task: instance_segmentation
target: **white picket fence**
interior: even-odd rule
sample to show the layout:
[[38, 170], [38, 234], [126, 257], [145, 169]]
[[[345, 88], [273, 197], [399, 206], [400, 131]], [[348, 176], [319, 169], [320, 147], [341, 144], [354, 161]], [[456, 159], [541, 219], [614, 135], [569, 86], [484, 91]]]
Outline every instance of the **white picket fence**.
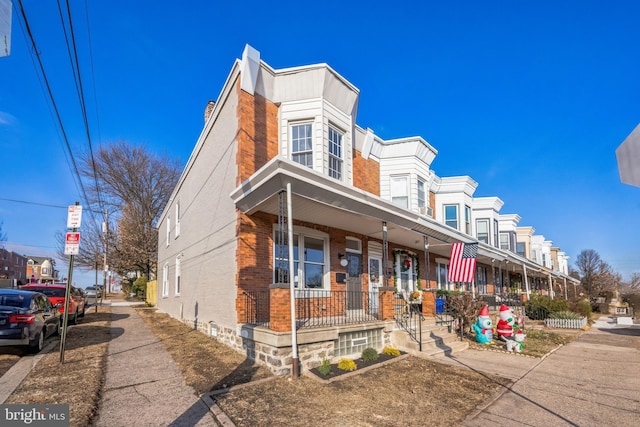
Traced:
[[583, 317], [579, 319], [544, 319], [545, 326], [549, 327], [569, 329], [580, 329], [587, 325], [587, 317]]

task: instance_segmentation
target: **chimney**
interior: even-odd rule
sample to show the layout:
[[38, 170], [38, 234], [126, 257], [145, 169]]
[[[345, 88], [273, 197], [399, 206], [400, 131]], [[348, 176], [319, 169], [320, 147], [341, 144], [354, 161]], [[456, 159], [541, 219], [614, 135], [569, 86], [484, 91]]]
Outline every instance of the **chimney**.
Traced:
[[205, 109], [204, 115], [204, 119], [205, 125], [210, 117], [215, 105], [215, 101], [209, 100]]

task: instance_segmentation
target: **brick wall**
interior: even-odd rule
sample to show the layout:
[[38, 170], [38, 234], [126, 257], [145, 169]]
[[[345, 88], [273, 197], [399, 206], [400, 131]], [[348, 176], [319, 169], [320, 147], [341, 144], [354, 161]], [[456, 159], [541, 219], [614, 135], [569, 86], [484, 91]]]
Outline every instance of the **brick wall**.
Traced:
[[239, 80], [236, 87], [238, 92], [238, 133], [237, 137], [238, 147], [236, 163], [238, 167], [237, 184], [241, 184], [271, 159], [278, 155], [278, 107], [260, 95], [251, 95], [241, 90]]
[[353, 185], [358, 188], [378, 196], [380, 195], [380, 166], [377, 161], [370, 159], [364, 159], [359, 151], [353, 149]]

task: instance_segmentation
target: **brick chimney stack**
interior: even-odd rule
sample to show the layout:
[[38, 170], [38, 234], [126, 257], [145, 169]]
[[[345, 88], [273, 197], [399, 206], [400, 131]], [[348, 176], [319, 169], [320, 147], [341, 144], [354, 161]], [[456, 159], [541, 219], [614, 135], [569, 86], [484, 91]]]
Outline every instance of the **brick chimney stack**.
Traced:
[[212, 112], [215, 105], [215, 101], [209, 100], [205, 109], [204, 116], [204, 118], [205, 126]]

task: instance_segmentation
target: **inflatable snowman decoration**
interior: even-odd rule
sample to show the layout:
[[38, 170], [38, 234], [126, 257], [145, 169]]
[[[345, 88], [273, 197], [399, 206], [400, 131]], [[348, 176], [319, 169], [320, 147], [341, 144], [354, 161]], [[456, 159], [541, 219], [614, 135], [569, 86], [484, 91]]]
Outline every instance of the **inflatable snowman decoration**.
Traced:
[[477, 321], [472, 326], [475, 332], [476, 342], [483, 344], [488, 344], [492, 343], [493, 339], [493, 334], [492, 323], [487, 306], [484, 306], [480, 311]]

